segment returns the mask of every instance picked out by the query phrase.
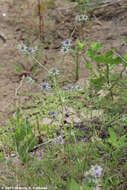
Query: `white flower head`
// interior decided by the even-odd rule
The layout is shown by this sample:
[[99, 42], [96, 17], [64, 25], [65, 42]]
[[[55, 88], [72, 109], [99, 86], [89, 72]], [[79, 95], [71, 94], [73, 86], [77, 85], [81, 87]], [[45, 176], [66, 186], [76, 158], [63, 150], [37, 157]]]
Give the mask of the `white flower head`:
[[79, 86], [81, 85], [76, 84], [78, 85], [75, 85], [74, 89], [75, 87], [75, 90], [79, 91], [83, 89]]
[[60, 71], [58, 69], [52, 68], [51, 70], [50, 68], [49, 75], [52, 76], [56, 76], [60, 75]]
[[19, 44], [17, 47], [17, 49], [21, 50], [22, 52], [26, 52], [27, 50], [27, 46], [23, 44]]
[[27, 76], [27, 83], [32, 85], [33, 83], [34, 85], [35, 79], [34, 81], [31, 77]]
[[75, 18], [76, 21], [78, 22], [83, 21], [87, 21], [88, 20], [88, 16], [84, 14], [82, 15], [77, 15]]
[[69, 47], [65, 46], [64, 45], [61, 49], [61, 51], [63, 54], [67, 54], [69, 51], [70, 50]]
[[87, 21], [88, 20], [88, 16], [84, 14], [85, 15], [81, 15], [82, 22], [83, 21]]

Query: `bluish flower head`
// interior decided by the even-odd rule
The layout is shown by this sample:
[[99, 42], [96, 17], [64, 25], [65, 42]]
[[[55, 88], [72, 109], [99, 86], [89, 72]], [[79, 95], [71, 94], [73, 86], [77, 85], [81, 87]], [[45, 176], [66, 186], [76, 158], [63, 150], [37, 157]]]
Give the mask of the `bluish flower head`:
[[51, 70], [50, 68], [49, 75], [52, 76], [56, 76], [60, 75], [60, 71], [54, 68], [52, 68]]
[[25, 46], [27, 45], [21, 44], [23, 45], [18, 45], [17, 48], [25, 54], [30, 54], [35, 53], [38, 49], [36, 46], [35, 48], [29, 47]]
[[65, 87], [63, 88], [66, 90], [73, 90], [74, 89], [73, 85], [70, 84]]
[[63, 46], [66, 47], [70, 47], [71, 45], [71, 40], [70, 39], [66, 39], [66, 40], [62, 42]]
[[64, 54], [67, 54], [69, 52], [70, 48], [68, 46], [64, 46], [61, 48], [61, 52]]
[[62, 144], [66, 143], [65, 142], [62, 136], [59, 136], [57, 139], [57, 143]]
[[52, 119], [56, 117], [57, 116], [57, 112], [53, 110], [49, 112], [50, 119], [51, 117]]
[[45, 82], [43, 82], [40, 84], [41, 90], [46, 91], [47, 91], [52, 88], [51, 87], [49, 84], [50, 83]]
[[92, 166], [90, 170], [91, 174], [96, 178], [97, 178], [101, 177], [103, 169], [101, 166], [95, 165], [96, 166]]
[[65, 141], [61, 135], [57, 137], [58, 138], [53, 139], [53, 143], [54, 143], [57, 144], [55, 143], [64, 144], [65, 142]]
[[32, 84], [36, 81], [31, 78], [31, 77], [27, 76], [27, 83], [32, 85]]
[[34, 53], [38, 50], [37, 47], [33, 48], [31, 47], [27, 47], [26, 52], [24, 53], [30, 54]]
[[90, 170], [84, 173], [84, 176], [88, 178], [91, 178], [94, 182], [94, 183], [98, 182], [98, 178], [100, 178], [102, 174], [103, 168], [101, 166], [95, 165], [96, 166], [92, 166]]
[[26, 51], [26, 53], [30, 54], [34, 52], [34, 49], [30, 47], [28, 47]]

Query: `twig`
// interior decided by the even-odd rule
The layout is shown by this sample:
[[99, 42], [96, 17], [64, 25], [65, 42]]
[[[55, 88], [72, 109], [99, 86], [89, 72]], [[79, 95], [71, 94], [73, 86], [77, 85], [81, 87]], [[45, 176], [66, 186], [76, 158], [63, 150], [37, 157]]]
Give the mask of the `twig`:
[[54, 141], [54, 139], [50, 139], [50, 140], [43, 143], [39, 144], [35, 146], [34, 147], [31, 151], [32, 152], [36, 150], [40, 147], [44, 145]]
[[1, 31], [0, 33], [0, 37], [3, 41], [5, 44], [7, 39], [6, 37]]
[[23, 75], [22, 80], [20, 82], [19, 86], [16, 88], [15, 93], [15, 97], [17, 97], [18, 91], [22, 86], [24, 78], [26, 77]]
[[77, 5], [77, 4], [71, 7], [57, 8], [57, 10], [64, 10], [67, 9], [65, 10], [79, 7], [91, 7], [99, 5], [110, 4], [117, 3], [121, 0], [106, 0], [104, 1], [93, 3], [81, 4]]

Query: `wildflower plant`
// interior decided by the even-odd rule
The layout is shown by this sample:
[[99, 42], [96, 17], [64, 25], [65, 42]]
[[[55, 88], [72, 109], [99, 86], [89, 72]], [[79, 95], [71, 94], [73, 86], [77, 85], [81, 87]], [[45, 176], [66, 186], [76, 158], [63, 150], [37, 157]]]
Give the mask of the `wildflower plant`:
[[29, 76], [33, 74], [37, 69], [38, 68], [36, 63], [32, 64], [34, 63], [30, 63], [32, 62], [31, 58], [34, 54], [34, 56], [38, 55], [38, 51], [39, 51], [37, 46], [33, 47], [35, 48], [29, 46], [29, 42], [28, 45], [22, 44], [17, 45], [17, 50], [18, 48], [19, 52], [23, 53], [26, 57], [27, 61], [26, 60], [26, 64], [19, 63], [21, 64], [17, 65], [16, 64], [16, 69], [20, 74], [20, 76], [25, 75], [25, 76]]
[[101, 166], [97, 165], [93, 166], [90, 167], [92, 168], [88, 171], [84, 173], [84, 176], [87, 180], [89, 185], [93, 184], [97, 187], [94, 188], [98, 188], [99, 185], [100, 187], [100, 182], [101, 182], [100, 178], [102, 177], [102, 173], [103, 169]]
[[74, 60], [76, 66], [75, 71], [75, 80], [77, 81], [79, 79], [80, 71], [80, 63], [82, 55], [81, 52], [82, 52], [84, 47], [85, 47], [86, 43], [85, 39], [83, 42], [80, 42], [80, 40], [77, 40], [76, 43], [75, 47], [72, 51], [71, 54]]
[[[11, 150], [15, 151], [22, 163], [23, 173], [19, 165], [14, 171], [14, 166], [12, 163], [12, 176], [10, 171], [6, 178], [0, 178], [0, 182], [4, 187], [12, 185], [23, 184], [26, 186], [47, 186], [48, 189], [90, 190], [96, 190], [111, 189], [113, 190], [126, 189], [126, 149], [127, 145], [126, 138], [126, 127], [127, 123], [126, 110], [127, 98], [126, 85], [126, 80], [121, 80], [120, 76], [117, 77], [111, 70], [121, 62], [125, 68], [127, 65], [127, 55], [121, 58], [112, 49], [105, 54], [101, 54], [100, 50], [103, 44], [99, 43], [91, 42], [88, 49], [84, 51], [86, 41], [77, 40], [75, 44], [72, 44], [71, 38], [62, 42], [62, 52], [64, 56], [68, 53], [73, 57], [76, 66], [75, 73], [75, 80], [78, 80], [80, 75], [80, 64], [82, 60], [86, 67], [93, 74], [86, 89], [82, 89], [79, 84], [74, 84], [69, 81], [69, 84], [64, 87], [60, 86], [59, 76], [62, 72], [54, 67], [49, 70], [38, 61], [35, 57], [38, 51], [37, 47], [31, 47], [30, 44], [20, 44], [18, 48], [28, 59], [28, 63], [31, 58], [46, 71], [50, 81], [44, 80], [39, 86], [42, 92], [38, 94], [30, 94], [35, 101], [28, 108], [25, 104], [26, 110], [22, 105], [21, 110], [22, 115], [16, 114], [16, 119], [11, 118], [11, 124], [6, 127], [0, 128], [0, 156], [0, 164], [3, 163], [3, 154], [10, 154]], [[113, 98], [107, 103], [106, 101], [110, 98], [105, 98], [100, 101], [99, 96], [100, 89], [108, 90], [110, 97], [114, 96], [113, 92], [117, 93], [117, 91], [120, 85], [119, 95], [121, 99], [121, 92], [124, 93], [125, 100], [114, 101]], [[23, 66], [21, 73], [26, 75], [26, 79], [27, 83], [32, 85], [35, 81], [32, 75], [32, 65], [29, 64], [29, 68]], [[40, 19], [43, 19], [41, 13], [47, 9], [47, 4], [38, 1], [40, 7], [38, 7]], [[88, 16], [84, 15], [78, 15], [76, 19], [76, 24], [84, 22], [88, 20]], [[103, 109], [102, 117], [97, 115], [93, 118], [92, 109], [99, 109]], [[37, 153], [45, 151], [40, 161], [37, 156], [30, 158], [36, 149]], [[87, 114], [81, 114], [86, 109], [91, 111], [91, 117], [87, 118]], [[76, 123], [70, 116], [73, 115], [79, 119]], [[43, 29], [40, 21], [40, 35], [42, 35]], [[49, 121], [49, 124], [43, 123], [44, 118]], [[9, 164], [6, 162], [5, 167], [7, 172]], [[9, 177], [17, 179], [12, 182]], [[93, 67], [92, 61], [96, 64], [96, 68]], [[91, 166], [91, 163], [101, 163], [97, 164]], [[18, 172], [24, 176], [17, 176]], [[55, 0], [48, 0], [53, 3]], [[79, 123], [81, 115], [82, 121]], [[52, 92], [50, 95], [46, 92]], [[3, 151], [3, 143], [5, 147]], [[85, 169], [90, 167], [90, 170]], [[16, 172], [16, 178], [14, 174]]]
[[81, 53], [86, 43], [85, 39], [83, 42], [80, 42], [80, 40], [77, 40], [74, 48], [72, 48], [71, 40], [69, 39], [66, 40], [62, 42], [63, 46], [62, 45], [61, 51], [64, 55], [64, 56], [68, 53], [72, 56], [76, 65], [75, 74], [75, 80], [77, 81], [79, 78], [80, 62], [80, 57], [82, 56]]
[[18, 49], [25, 54], [32, 54], [37, 52], [38, 50], [37, 46], [34, 47], [36, 48], [29, 47], [24, 44], [20, 44], [17, 46], [17, 50]]

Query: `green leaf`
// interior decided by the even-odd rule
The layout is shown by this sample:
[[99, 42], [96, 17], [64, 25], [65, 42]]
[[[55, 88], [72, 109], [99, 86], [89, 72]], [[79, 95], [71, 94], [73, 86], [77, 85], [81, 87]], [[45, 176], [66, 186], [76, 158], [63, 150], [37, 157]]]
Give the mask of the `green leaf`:
[[88, 48], [88, 49], [85, 53], [87, 56], [93, 59], [94, 59], [96, 55], [97, 55], [95, 50], [93, 50], [90, 48]]
[[92, 49], [97, 51], [101, 49], [102, 45], [102, 43], [101, 42], [95, 43], [96, 42], [92, 42], [91, 41], [90, 46]]
[[91, 72], [93, 70], [93, 66], [92, 66], [91, 62], [88, 61], [84, 63], [86, 65], [87, 69], [89, 69]]
[[82, 50], [84, 47], [86, 43], [85, 39], [83, 42], [80, 42], [80, 40], [77, 40], [77, 48], [80, 50]]
[[119, 143], [118, 138], [115, 132], [112, 128], [109, 128], [108, 132], [109, 131], [110, 138], [109, 136], [108, 141], [113, 147], [118, 148], [119, 147]]
[[114, 55], [114, 51], [112, 50], [111, 50], [107, 52], [105, 56], [108, 57], [112, 57]]
[[73, 179], [71, 179], [71, 181], [68, 185], [66, 190], [80, 190], [80, 185]]
[[124, 58], [127, 62], [127, 54], [126, 55], [125, 53]]
[[22, 73], [23, 71], [22, 67], [18, 65], [16, 65], [16, 71], [19, 71], [17, 72]]

